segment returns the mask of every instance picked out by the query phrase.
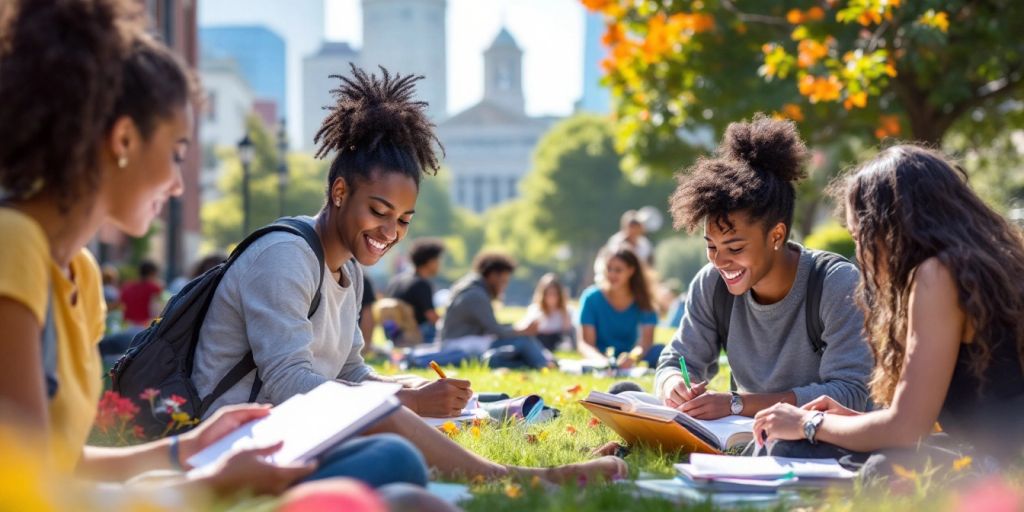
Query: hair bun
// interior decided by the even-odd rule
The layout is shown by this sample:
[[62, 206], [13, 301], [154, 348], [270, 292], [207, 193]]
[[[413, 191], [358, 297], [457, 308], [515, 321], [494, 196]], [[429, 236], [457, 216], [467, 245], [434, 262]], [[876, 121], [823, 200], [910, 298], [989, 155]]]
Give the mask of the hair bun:
[[807, 149], [800, 137], [794, 123], [787, 120], [772, 119], [762, 114], [757, 114], [748, 122], [731, 123], [728, 127], [718, 151], [720, 156], [745, 162], [757, 172], [767, 172], [787, 182], [797, 181], [807, 176], [803, 164], [807, 154]]

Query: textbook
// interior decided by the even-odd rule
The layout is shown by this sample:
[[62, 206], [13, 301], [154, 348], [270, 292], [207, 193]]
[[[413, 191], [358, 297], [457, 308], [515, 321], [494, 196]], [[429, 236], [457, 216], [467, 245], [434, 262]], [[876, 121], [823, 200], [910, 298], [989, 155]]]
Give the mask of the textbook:
[[683, 450], [687, 452], [718, 454], [731, 447], [746, 444], [753, 439], [752, 429], [753, 419], [741, 416], [729, 416], [715, 420], [699, 420], [661, 404], [654, 396], [644, 393], [628, 392], [616, 395], [593, 391], [580, 403], [595, 416], [615, 431], [629, 443], [658, 445], [668, 450]]
[[280, 450], [267, 457], [268, 461], [281, 465], [307, 462], [339, 443], [355, 435], [395, 410], [400, 404], [394, 395], [401, 388], [401, 384], [370, 382], [354, 385], [328, 381], [304, 394], [296, 395], [270, 410], [269, 415], [242, 425], [236, 430], [192, 456], [186, 461], [194, 468], [192, 472], [201, 474], [213, 467], [217, 461], [236, 452], [247, 449], [270, 446], [280, 441], [285, 442]]

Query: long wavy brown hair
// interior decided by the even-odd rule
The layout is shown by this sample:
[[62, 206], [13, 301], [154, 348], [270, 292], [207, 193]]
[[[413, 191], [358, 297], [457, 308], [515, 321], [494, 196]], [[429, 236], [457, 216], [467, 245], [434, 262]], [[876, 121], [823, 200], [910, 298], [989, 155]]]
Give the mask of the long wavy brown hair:
[[634, 271], [629, 280], [628, 285], [635, 302], [639, 308], [644, 311], [655, 311], [651, 290], [651, 286], [648, 280], [647, 272], [634, 251], [627, 244], [620, 244], [610, 249], [605, 260], [619, 259]]
[[892, 146], [834, 183], [830, 189], [844, 220], [848, 211], [854, 220], [857, 254], [863, 273], [856, 298], [865, 315], [865, 327], [877, 362], [871, 385], [874, 400], [884, 404], [890, 403], [904, 364], [909, 293], [918, 265], [934, 256], [953, 273], [958, 291], [958, 301], [975, 333], [969, 346], [970, 369], [984, 386], [983, 375], [991, 359], [993, 346], [1003, 343], [1014, 343], [1024, 368], [1024, 243], [1020, 230], [985, 204], [968, 186], [966, 173], [939, 152], [912, 145]]

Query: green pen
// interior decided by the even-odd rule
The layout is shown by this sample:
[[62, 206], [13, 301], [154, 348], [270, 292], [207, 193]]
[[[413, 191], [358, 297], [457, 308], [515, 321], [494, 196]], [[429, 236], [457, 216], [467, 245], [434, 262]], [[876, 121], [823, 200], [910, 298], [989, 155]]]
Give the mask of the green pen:
[[691, 390], [691, 384], [690, 379], [687, 368], [686, 369], [685, 358], [681, 355], [679, 359], [679, 364], [685, 384], [688, 390]]

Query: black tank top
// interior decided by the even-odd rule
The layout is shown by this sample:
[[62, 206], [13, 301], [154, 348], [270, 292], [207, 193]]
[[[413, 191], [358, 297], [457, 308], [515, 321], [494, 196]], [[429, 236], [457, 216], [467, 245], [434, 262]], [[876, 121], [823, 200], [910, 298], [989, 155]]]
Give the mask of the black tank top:
[[1024, 446], [1024, 375], [1015, 341], [1008, 336], [993, 346], [989, 364], [983, 373], [983, 379], [979, 380], [970, 367], [973, 347], [969, 344], [961, 344], [956, 364], [947, 394], [940, 413], [939, 421], [944, 431], [950, 435], [973, 446], [980, 451], [1004, 460], [1019, 460]]

